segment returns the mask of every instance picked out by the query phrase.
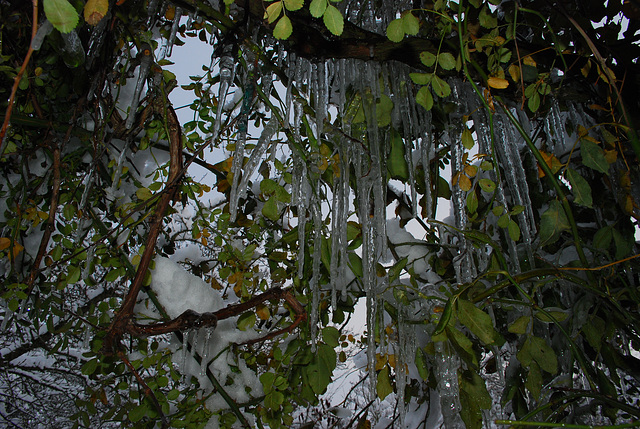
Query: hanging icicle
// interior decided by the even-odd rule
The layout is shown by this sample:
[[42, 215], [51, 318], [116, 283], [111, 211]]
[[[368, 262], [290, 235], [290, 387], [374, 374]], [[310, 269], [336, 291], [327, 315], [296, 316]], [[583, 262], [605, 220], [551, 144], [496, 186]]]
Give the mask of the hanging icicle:
[[140, 60], [137, 73], [137, 77], [132, 99], [131, 98], [130, 107], [125, 124], [127, 129], [131, 129], [133, 126], [136, 119], [136, 115], [139, 103], [144, 89], [146, 85], [146, 81], [153, 62], [153, 52], [151, 48], [148, 44], [144, 44], [138, 54], [139, 61]]
[[[320, 300], [320, 269], [322, 254], [322, 215], [320, 202], [314, 197], [311, 207], [313, 221], [314, 233], [312, 264], [312, 275], [310, 283], [310, 287], [312, 295], [312, 300], [310, 318], [310, 322], [312, 346], [312, 351], [315, 352], [317, 344], [317, 335], [318, 315]], [[316, 191], [321, 182], [318, 180], [316, 184]]]
[[216, 117], [212, 134], [211, 141], [215, 143], [218, 137], [220, 131], [223, 106], [225, 106], [229, 88], [233, 83], [235, 72], [235, 59], [233, 53], [233, 45], [229, 44], [223, 48], [223, 53], [219, 63], [220, 70], [219, 74], [220, 80], [218, 98], [218, 104], [216, 112]]

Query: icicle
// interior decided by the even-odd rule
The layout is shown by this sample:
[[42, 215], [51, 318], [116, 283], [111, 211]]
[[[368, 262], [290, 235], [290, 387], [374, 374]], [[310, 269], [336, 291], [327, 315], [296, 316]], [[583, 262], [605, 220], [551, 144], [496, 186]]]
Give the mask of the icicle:
[[431, 191], [432, 187], [431, 182], [431, 169], [430, 164], [431, 160], [432, 142], [431, 134], [429, 133], [422, 136], [420, 145], [421, 153], [421, 158], [424, 172], [425, 192], [425, 211], [427, 219], [431, 219], [434, 217], [433, 210], [433, 204]]
[[232, 182], [229, 203], [230, 220], [235, 222], [238, 206], [238, 186], [240, 179], [240, 174], [243, 166], [246, 138], [247, 138], [249, 114], [253, 101], [254, 92], [253, 71], [250, 65], [251, 61], [247, 59], [248, 68], [249, 68], [246, 80], [246, 87], [244, 91], [243, 102], [238, 122], [235, 147], [231, 169], [232, 177]]
[[327, 115], [328, 105], [328, 96], [327, 92], [329, 86], [327, 73], [325, 69], [326, 67], [326, 61], [321, 61], [320, 64], [315, 66], [314, 81], [313, 86], [314, 88], [315, 100], [317, 139], [320, 143], [324, 129], [324, 122]]
[[123, 169], [124, 161], [127, 155], [129, 145], [125, 144], [122, 151], [119, 156], [117, 165], [115, 170], [111, 187], [110, 187], [113, 193], [118, 189], [118, 187]]
[[238, 199], [246, 198], [248, 184], [251, 177], [255, 171], [267, 150], [271, 141], [271, 139], [278, 129], [279, 122], [274, 114], [265, 126], [257, 143], [253, 150], [249, 159], [242, 171], [242, 178], [238, 186]]
[[199, 330], [195, 329], [194, 328], [191, 343], [191, 351], [190, 355], [192, 359], [195, 359], [195, 356], [197, 352], [197, 346], [198, 342]]
[[440, 396], [441, 410], [443, 417], [445, 428], [450, 429], [457, 429], [465, 426], [461, 419], [460, 414], [461, 406], [459, 398], [458, 376], [459, 360], [457, 354], [452, 352], [449, 342], [445, 341], [435, 342], [435, 372], [438, 384], [438, 392]]
[[80, 39], [76, 31], [74, 30], [68, 33], [60, 33], [61, 36], [64, 42], [64, 49], [65, 55], [63, 55], [63, 59], [66, 65], [71, 68], [77, 67], [85, 61], [85, 52]]
[[34, 51], [38, 51], [41, 47], [43, 42], [47, 35], [51, 33], [53, 29], [53, 26], [50, 21], [45, 19], [45, 20], [39, 28], [34, 38], [31, 43], [31, 46]]
[[[312, 260], [312, 277], [310, 283], [310, 287], [312, 294], [312, 299], [310, 319], [312, 350], [315, 353], [317, 342], [318, 309], [319, 305], [320, 287], [319, 283], [320, 277], [320, 268], [322, 251], [321, 247], [322, 243], [321, 237], [322, 221], [322, 216], [320, 203], [314, 198], [312, 206], [312, 214], [314, 225], [314, 248]], [[316, 189], [319, 188], [320, 182], [318, 178]]]
[[180, 359], [180, 367], [182, 372], [186, 377], [187, 372], [187, 368], [186, 368], [188, 352], [189, 338], [191, 334], [192, 330], [188, 330], [183, 333], [183, 342]]
[[[471, 270], [472, 265], [469, 259], [469, 244], [464, 236], [460, 233], [459, 238], [459, 254], [453, 260], [457, 281], [460, 284], [471, 282], [473, 276]], [[452, 193], [451, 202], [456, 228], [461, 229], [465, 229], [467, 224], [465, 192], [457, 184], [452, 187]], [[462, 163], [464, 150], [461, 141], [457, 136], [459, 131], [457, 127], [451, 129], [447, 132], [449, 141], [451, 146], [452, 160], [452, 175], [464, 171], [463, 161]]]
[[203, 346], [201, 354], [201, 375], [205, 377], [209, 362], [210, 346], [210, 340], [215, 328], [211, 327], [204, 327], [204, 337]]
[[96, 247], [95, 245], [92, 245], [88, 247], [86, 260], [85, 261], [85, 266], [82, 272], [81, 278], [86, 281], [90, 276], [93, 270], [92, 269], [92, 262], [95, 255], [95, 251]]
[[337, 290], [340, 277], [339, 269], [341, 253], [340, 250], [343, 245], [342, 241], [342, 236], [340, 232], [340, 223], [342, 222], [344, 209], [342, 191], [343, 188], [342, 183], [343, 178], [341, 173], [337, 178], [334, 174], [333, 189], [332, 218], [331, 239], [331, 259], [330, 263], [331, 295], [331, 308], [333, 312], [337, 307]]
[[402, 81], [400, 84], [400, 94], [399, 98], [403, 101], [399, 103], [400, 107], [404, 135], [403, 141], [404, 139], [405, 161], [409, 168], [409, 181], [411, 200], [412, 215], [415, 219], [418, 215], [417, 192], [416, 193], [414, 171], [415, 167], [413, 161], [413, 137], [411, 131], [411, 116], [409, 110], [408, 100], [409, 96], [406, 87], [406, 81]]
[[218, 101], [218, 104], [216, 112], [216, 118], [211, 139], [212, 143], [216, 140], [220, 131], [223, 106], [226, 104], [226, 100], [229, 88], [233, 83], [235, 72], [235, 60], [233, 54], [233, 46], [229, 44], [224, 47], [222, 57], [219, 64], [220, 70], [219, 74], [220, 78]]
[[405, 404], [405, 391], [408, 365], [413, 363], [412, 357], [416, 351], [413, 342], [413, 331], [410, 325], [405, 322], [406, 305], [398, 301], [396, 305], [398, 317], [397, 323], [398, 341], [396, 345], [396, 372], [395, 376], [397, 391], [397, 404], [399, 420], [400, 422], [399, 427], [405, 427], [404, 422], [406, 413]]
[[174, 18], [170, 32], [169, 37], [163, 40], [163, 44], [158, 57], [159, 60], [164, 59], [171, 56], [172, 52], [173, 45], [177, 35], [178, 30], [180, 25], [180, 21], [182, 16], [182, 9], [176, 6]]
[[131, 129], [136, 118], [136, 113], [145, 84], [153, 61], [151, 47], [146, 44], [141, 47], [141, 51], [138, 56], [140, 57], [140, 63], [138, 67], [138, 76], [137, 78], [130, 109], [125, 123], [126, 129]]

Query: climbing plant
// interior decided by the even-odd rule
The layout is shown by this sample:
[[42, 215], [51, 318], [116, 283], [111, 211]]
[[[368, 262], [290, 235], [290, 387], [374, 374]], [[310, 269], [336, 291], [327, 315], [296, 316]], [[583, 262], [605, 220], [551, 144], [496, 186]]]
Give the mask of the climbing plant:
[[[638, 424], [640, 325], [636, 233], [639, 214], [638, 70], [640, 11], [635, 1], [507, 0], [414, 1], [342, 0], [165, 0], [0, 0], [0, 69], [3, 123], [0, 136], [1, 395], [0, 418], [8, 427], [357, 427], [630, 427]], [[171, 53], [188, 49], [198, 68], [180, 77]], [[335, 386], [351, 369], [359, 375], [348, 388]], [[191, 93], [189, 106], [175, 106], [172, 101], [179, 92]]]

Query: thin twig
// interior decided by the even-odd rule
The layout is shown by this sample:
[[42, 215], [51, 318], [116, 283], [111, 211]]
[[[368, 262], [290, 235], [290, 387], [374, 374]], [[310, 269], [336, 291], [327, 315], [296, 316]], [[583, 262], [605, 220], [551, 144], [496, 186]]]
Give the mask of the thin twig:
[[32, 0], [33, 10], [33, 16], [32, 29], [31, 42], [24, 60], [20, 69], [14, 80], [14, 82], [5, 115], [4, 122], [0, 131], [0, 156], [3, 154], [6, 147], [5, 142], [5, 137], [9, 124], [16, 93], [23, 75], [30, 60], [33, 50], [33, 41], [37, 33], [38, 21], [38, 0]]

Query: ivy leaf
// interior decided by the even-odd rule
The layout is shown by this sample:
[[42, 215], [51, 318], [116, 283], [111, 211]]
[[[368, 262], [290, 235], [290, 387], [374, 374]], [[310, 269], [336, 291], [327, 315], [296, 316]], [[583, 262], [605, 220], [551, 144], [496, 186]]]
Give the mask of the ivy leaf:
[[418, 18], [413, 15], [411, 12], [405, 14], [402, 18], [403, 30], [405, 34], [412, 35], [417, 35], [419, 30], [419, 22]]
[[400, 17], [391, 21], [388, 26], [386, 32], [388, 39], [394, 42], [399, 43], [404, 39], [405, 33], [403, 23], [403, 21]]
[[448, 52], [443, 52], [438, 55], [438, 63], [442, 69], [447, 70], [451, 70], [455, 68], [456, 64], [456, 60], [454, 56], [450, 53]]
[[44, 9], [46, 17], [56, 29], [62, 33], [69, 33], [77, 26], [79, 19], [76, 9], [66, 0], [43, 0]]
[[581, 141], [581, 151], [583, 164], [597, 171], [608, 174], [609, 169], [609, 165], [606, 160], [603, 150], [595, 143], [590, 140], [583, 138]]
[[278, 21], [273, 31], [273, 36], [277, 39], [284, 40], [288, 38], [292, 33], [292, 24], [289, 18], [284, 14]]
[[432, 108], [434, 103], [432, 95], [428, 86], [422, 86], [419, 90], [416, 96], [416, 102], [422, 106], [428, 111]]
[[566, 231], [570, 229], [570, 225], [563, 208], [560, 202], [556, 200], [552, 200], [549, 207], [542, 215], [540, 225], [540, 245], [543, 246], [549, 245], [555, 243], [562, 231]]
[[389, 375], [389, 368], [386, 364], [378, 374], [377, 379], [376, 390], [378, 398], [382, 400], [391, 393], [393, 392]]
[[442, 98], [446, 97], [450, 95], [451, 91], [450, 85], [435, 74], [432, 79], [432, 86], [434, 91], [438, 96]]
[[334, 6], [329, 4], [326, 9], [324, 13], [323, 20], [328, 30], [334, 35], [339, 36], [343, 33], [344, 23], [344, 19], [342, 15], [338, 9]]
[[576, 171], [569, 168], [567, 171], [567, 178], [571, 185], [575, 203], [587, 207], [592, 207], [593, 200], [590, 186], [586, 180]]
[[488, 345], [494, 343], [497, 335], [494, 329], [491, 317], [486, 313], [478, 308], [472, 302], [458, 298], [457, 307], [457, 314], [459, 321], [481, 340], [484, 344]]
[[327, 5], [327, 0], [313, 0], [310, 5], [309, 8], [311, 14], [314, 18], [318, 18], [322, 16], [324, 14], [328, 4]]

